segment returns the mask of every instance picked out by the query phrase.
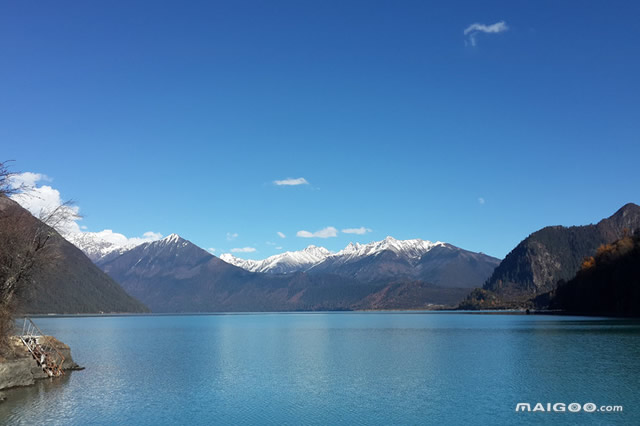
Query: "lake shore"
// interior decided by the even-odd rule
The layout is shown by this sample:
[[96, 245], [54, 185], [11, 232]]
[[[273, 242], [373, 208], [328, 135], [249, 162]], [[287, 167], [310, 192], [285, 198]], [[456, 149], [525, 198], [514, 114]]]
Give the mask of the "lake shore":
[[[598, 315], [591, 313], [583, 313], [557, 310], [529, 309], [527, 314], [527, 309], [523, 308], [501, 309], [482, 309], [474, 310], [470, 309], [466, 310], [451, 308], [445, 308], [441, 309], [392, 309], [350, 310], [337, 310], [333, 311], [329, 310], [289, 311], [267, 311], [245, 312], [240, 311], [218, 312], [180, 312], [136, 313], [98, 313], [90, 314], [86, 313], [76, 314], [29, 314], [31, 318], [45, 319], [46, 318], [69, 318], [84, 317], [88, 318], [119, 317], [150, 317], [173, 316], [204, 316], [227, 315], [252, 315], [275, 314], [300, 314], [351, 313], [394, 313], [437, 314], [459, 314], [482, 315], [538, 315], [561, 316], [573, 316], [622, 318], [618, 315]], [[633, 317], [622, 317], [631, 319]]]

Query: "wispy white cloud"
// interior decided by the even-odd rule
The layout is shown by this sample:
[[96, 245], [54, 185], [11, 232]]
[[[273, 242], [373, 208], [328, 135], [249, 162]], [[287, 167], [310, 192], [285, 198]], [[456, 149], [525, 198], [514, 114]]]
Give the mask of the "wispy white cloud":
[[29, 172], [25, 172], [14, 175], [10, 177], [11, 184], [14, 188], [18, 188], [22, 187], [31, 188], [35, 187], [37, 183], [41, 181], [48, 182], [52, 182], [53, 179], [44, 174]]
[[281, 246], [276, 247], [277, 250], [281, 250], [284, 248]]
[[129, 247], [161, 239], [163, 234], [151, 231], [146, 232], [140, 237], [127, 237], [110, 229], [106, 229], [96, 232], [87, 232], [87, 226], [78, 223], [81, 218], [78, 214], [80, 210], [78, 206], [66, 206], [58, 190], [49, 185], [38, 185], [42, 182], [53, 182], [51, 178], [43, 174], [30, 172], [23, 172], [12, 177], [12, 187], [25, 189], [23, 191], [10, 197], [36, 217], [41, 217], [58, 208], [69, 209], [69, 214], [62, 214], [65, 220], [57, 225], [56, 229], [65, 237], [73, 241], [80, 240], [80, 235], [92, 236], [121, 247]]
[[[476, 38], [479, 33], [485, 33], [492, 34], [504, 32], [508, 30], [509, 28], [504, 21], [500, 21], [494, 24], [488, 25], [477, 23], [472, 24], [464, 30], [464, 35], [468, 37], [468, 42], [472, 46], [476, 46], [477, 42]], [[464, 42], [467, 43], [467, 41]]]
[[337, 237], [338, 231], [335, 227], [330, 226], [312, 233], [308, 231], [304, 230], [298, 231], [296, 235], [303, 238], [324, 238]]
[[372, 231], [372, 229], [363, 227], [359, 227], [361, 228], [352, 228], [342, 229], [342, 232], [348, 234], [353, 234], [362, 235]]
[[251, 253], [256, 251], [257, 250], [253, 247], [245, 247], [241, 248], [233, 248], [229, 251], [236, 253]]
[[478, 199], [478, 203], [482, 205], [484, 205], [486, 201], [485, 200], [483, 197], [479, 197]]
[[161, 239], [163, 238], [163, 234], [156, 232], [150, 231], [146, 231], [148, 232], [143, 233], [142, 237], [135, 237], [129, 238], [130, 243], [133, 239], [136, 244], [139, 239], [139, 244], [146, 242], [156, 241]]
[[65, 220], [57, 224], [56, 228], [64, 235], [82, 232], [78, 223], [79, 218], [79, 207], [71, 205], [64, 205], [60, 192], [56, 189], [48, 185], [37, 186], [39, 181], [51, 182], [53, 180], [43, 174], [28, 172], [24, 172], [11, 177], [11, 186], [22, 191], [10, 197], [18, 203], [36, 217], [43, 217], [57, 209], [57, 207], [68, 212], [61, 212]]
[[227, 232], [226, 237], [227, 241], [232, 241], [236, 239], [239, 235], [238, 233], [233, 233]]
[[216, 248], [208, 248], [207, 250], [211, 253], [215, 253], [216, 252]]
[[277, 234], [279, 237], [284, 239], [285, 237], [286, 239], [286, 235], [283, 233], [279, 231], [278, 230]]
[[281, 180], [276, 180], [273, 182], [275, 185], [282, 186], [289, 186], [306, 185], [310, 183], [303, 177], [299, 177], [301, 178], [288, 178]]

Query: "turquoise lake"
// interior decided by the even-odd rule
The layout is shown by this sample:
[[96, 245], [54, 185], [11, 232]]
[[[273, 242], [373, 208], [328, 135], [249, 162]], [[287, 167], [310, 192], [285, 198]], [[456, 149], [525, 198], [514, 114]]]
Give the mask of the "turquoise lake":
[[[222, 424], [274, 425], [507, 424], [640, 424], [640, 321], [576, 317], [405, 312], [367, 313], [299, 313], [35, 318], [41, 329], [70, 345], [76, 362], [87, 368], [57, 380], [44, 380], [32, 387], [7, 391], [8, 400], [0, 405], [0, 423], [32, 425], [38, 424], [199, 425]], [[515, 412], [517, 402], [535, 403], [593, 403], [599, 406], [623, 406], [623, 412]]]

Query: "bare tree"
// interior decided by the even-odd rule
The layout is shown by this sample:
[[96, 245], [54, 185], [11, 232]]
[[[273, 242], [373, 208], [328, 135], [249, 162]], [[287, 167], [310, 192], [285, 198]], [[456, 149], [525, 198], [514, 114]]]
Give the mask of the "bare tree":
[[28, 188], [17, 186], [11, 179], [16, 174], [11, 172], [7, 162], [0, 162], [0, 353], [8, 354], [8, 336], [13, 332], [14, 318], [19, 299], [28, 293], [32, 279], [31, 275], [34, 268], [39, 264], [55, 261], [56, 251], [51, 249], [51, 239], [57, 235], [55, 229], [68, 222], [79, 218], [76, 210], [72, 208], [73, 202], [69, 201], [51, 210], [40, 212], [39, 220], [35, 220], [29, 212], [16, 206], [8, 197], [15, 194], [28, 192]]
[[16, 173], [10, 171], [10, 161], [4, 161], [0, 163], [0, 196], [9, 196], [19, 192], [23, 188], [16, 188], [12, 183], [12, 178]]
[[42, 209], [37, 217], [41, 222], [61, 233], [65, 225], [73, 221], [79, 220], [82, 216], [73, 208], [76, 203], [72, 200], [67, 200], [53, 209], [49, 210]]

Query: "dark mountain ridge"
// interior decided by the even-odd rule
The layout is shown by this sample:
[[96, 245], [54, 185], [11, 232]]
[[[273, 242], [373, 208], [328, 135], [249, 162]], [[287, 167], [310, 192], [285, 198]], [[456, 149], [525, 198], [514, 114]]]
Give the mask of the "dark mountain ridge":
[[526, 297], [552, 290], [560, 279], [567, 280], [573, 278], [580, 267], [584, 258], [593, 254], [599, 246], [612, 242], [624, 236], [625, 232], [633, 232], [640, 228], [640, 206], [630, 203], [620, 209], [610, 217], [602, 220], [595, 225], [575, 226], [570, 227], [556, 226], [546, 227], [530, 235], [511, 251], [495, 270], [483, 288], [496, 293], [507, 299]]

